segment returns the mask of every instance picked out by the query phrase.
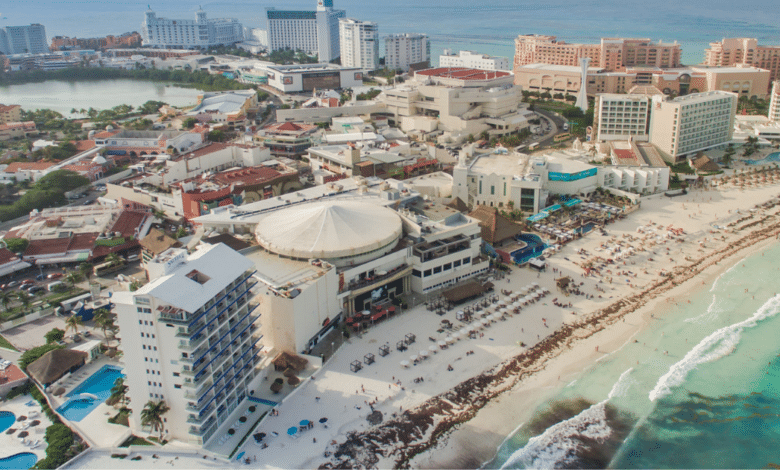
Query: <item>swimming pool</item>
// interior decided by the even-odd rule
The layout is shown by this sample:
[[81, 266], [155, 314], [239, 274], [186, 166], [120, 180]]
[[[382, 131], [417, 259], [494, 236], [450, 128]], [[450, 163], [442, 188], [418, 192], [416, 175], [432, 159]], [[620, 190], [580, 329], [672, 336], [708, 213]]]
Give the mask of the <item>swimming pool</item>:
[[5, 458], [0, 459], [0, 469], [29, 469], [35, 465], [38, 459], [36, 455], [32, 453], [27, 452], [23, 453], [19, 453]]
[[743, 163], [750, 165], [757, 165], [766, 164], [774, 162], [780, 162], [780, 152], [775, 152], [760, 160], [742, 160]]
[[518, 250], [512, 252], [510, 256], [513, 261], [518, 264], [522, 264], [529, 261], [532, 258], [539, 256], [548, 247], [538, 235], [522, 233], [514, 237], [519, 241], [525, 242], [527, 246]]
[[6, 411], [0, 411], [0, 432], [2, 432], [9, 428], [15, 421], [16, 417], [13, 413]]
[[67, 394], [69, 400], [56, 409], [60, 414], [70, 421], [79, 422], [96, 408], [99, 404], [105, 401], [110, 395], [110, 391], [117, 379], [123, 376], [121, 367], [106, 365], [93, 374], [72, 391]]

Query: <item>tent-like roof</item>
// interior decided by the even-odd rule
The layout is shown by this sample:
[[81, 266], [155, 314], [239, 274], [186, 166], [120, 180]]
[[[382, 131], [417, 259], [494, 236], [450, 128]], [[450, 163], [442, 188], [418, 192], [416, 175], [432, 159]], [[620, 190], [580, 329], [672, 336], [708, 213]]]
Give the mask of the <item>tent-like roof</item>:
[[286, 352], [281, 352], [274, 358], [272, 362], [277, 370], [293, 369], [296, 373], [302, 371], [306, 366], [308, 360], [299, 356]]
[[181, 243], [171, 237], [167, 236], [164, 231], [155, 228], [151, 228], [147, 236], [140, 240], [139, 244], [145, 249], [156, 255], [172, 247], [180, 247]]
[[484, 284], [481, 284], [476, 281], [472, 280], [446, 291], [442, 294], [448, 301], [456, 304], [481, 294], [493, 288], [493, 284], [489, 282]]
[[268, 213], [260, 219], [255, 232], [258, 243], [271, 252], [295, 258], [311, 259], [316, 258], [331, 260], [338, 258], [352, 257], [379, 250], [397, 242], [402, 234], [402, 223], [400, 217], [391, 209], [367, 202], [353, 201], [324, 201], [297, 205]]
[[46, 353], [34, 362], [28, 365], [27, 370], [31, 377], [42, 384], [49, 384], [59, 379], [68, 371], [74, 367], [84, 364], [87, 353], [68, 349], [56, 349]]
[[479, 220], [483, 240], [489, 243], [494, 244], [515, 236], [521, 232], [521, 227], [513, 223], [503, 216], [499, 214], [497, 209], [482, 205], [478, 205], [476, 209], [468, 215]]

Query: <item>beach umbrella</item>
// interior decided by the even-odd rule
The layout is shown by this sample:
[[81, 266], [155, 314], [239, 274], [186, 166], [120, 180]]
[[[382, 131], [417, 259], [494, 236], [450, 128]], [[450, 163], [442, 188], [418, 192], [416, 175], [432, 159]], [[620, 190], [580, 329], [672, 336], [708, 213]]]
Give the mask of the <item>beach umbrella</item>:
[[421, 350], [418, 355], [424, 358], [428, 356], [428, 351], [426, 350]]
[[429, 351], [435, 354], [438, 351], [437, 346], [433, 345], [430, 345], [428, 349]]
[[328, 420], [328, 418], [324, 417], [319, 419], [319, 423], [325, 424]]
[[301, 420], [299, 423], [300, 426], [308, 426], [311, 422], [308, 420]]
[[487, 326], [490, 322], [486, 319], [483, 319], [481, 322], [483, 326]]
[[288, 427], [287, 433], [289, 436], [293, 436], [294, 435], [298, 432], [298, 428], [294, 426], [289, 428]]
[[409, 366], [409, 361], [403, 360], [401, 362], [400, 360], [400, 365], [405, 368]]
[[417, 355], [413, 355], [409, 357], [412, 362], [417, 360], [418, 358], [418, 356]]
[[444, 341], [439, 341], [438, 344], [438, 346], [443, 348], [444, 347], [448, 344]]
[[454, 342], [455, 338], [453, 336], [449, 335], [445, 338], [446, 343], [450, 343]]

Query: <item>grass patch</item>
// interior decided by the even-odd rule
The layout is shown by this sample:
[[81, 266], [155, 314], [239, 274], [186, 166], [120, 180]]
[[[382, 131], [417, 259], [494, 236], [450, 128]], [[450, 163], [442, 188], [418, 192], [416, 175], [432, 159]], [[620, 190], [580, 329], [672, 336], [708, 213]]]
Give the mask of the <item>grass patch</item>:
[[129, 427], [129, 421], [130, 409], [125, 408], [120, 411], [114, 416], [108, 419], [109, 423], [121, 425]]
[[128, 455], [120, 454], [111, 454], [111, 458], [120, 459], [125, 459], [127, 456]]
[[164, 440], [160, 441], [160, 439], [156, 437], [151, 436], [147, 439], [150, 441], [162, 445], [160, 446], [164, 446], [169, 441]]
[[150, 446], [154, 445], [152, 443], [140, 437], [132, 435], [126, 441], [122, 443], [119, 447], [128, 447], [132, 445]]
[[257, 426], [263, 418], [268, 412], [263, 412], [260, 416], [256, 421], [249, 429], [247, 433], [241, 440], [231, 453], [229, 459], [231, 461], [234, 455], [241, 447], [251, 434], [252, 432]]
[[3, 348], [8, 349], [14, 351], [18, 351], [8, 340], [1, 335], [0, 336], [0, 348]]

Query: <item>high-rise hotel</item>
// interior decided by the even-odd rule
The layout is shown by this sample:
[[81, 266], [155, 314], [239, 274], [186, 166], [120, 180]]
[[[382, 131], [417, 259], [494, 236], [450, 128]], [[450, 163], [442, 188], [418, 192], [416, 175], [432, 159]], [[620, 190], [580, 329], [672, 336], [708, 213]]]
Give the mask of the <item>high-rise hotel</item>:
[[141, 425], [141, 413], [146, 403], [164, 401], [171, 409], [163, 415], [170, 438], [198, 445], [207, 443], [216, 430], [249, 394], [248, 388], [256, 373], [260, 340], [258, 320], [250, 291], [253, 285], [254, 263], [222, 243], [198, 248], [193, 254], [182, 248], [172, 248], [159, 254], [146, 265], [151, 281], [134, 292], [117, 292], [112, 296], [122, 336], [122, 347], [125, 357], [128, 393], [134, 408], [129, 426], [137, 432], [150, 431]]

